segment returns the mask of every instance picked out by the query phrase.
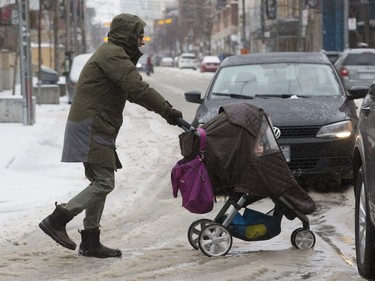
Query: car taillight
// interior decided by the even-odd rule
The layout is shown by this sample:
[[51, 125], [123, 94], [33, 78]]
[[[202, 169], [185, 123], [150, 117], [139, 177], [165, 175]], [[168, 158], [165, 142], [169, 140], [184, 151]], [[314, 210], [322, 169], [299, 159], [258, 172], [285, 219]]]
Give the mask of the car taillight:
[[340, 71], [340, 76], [343, 77], [349, 77], [349, 73], [348, 69], [344, 68], [341, 68]]

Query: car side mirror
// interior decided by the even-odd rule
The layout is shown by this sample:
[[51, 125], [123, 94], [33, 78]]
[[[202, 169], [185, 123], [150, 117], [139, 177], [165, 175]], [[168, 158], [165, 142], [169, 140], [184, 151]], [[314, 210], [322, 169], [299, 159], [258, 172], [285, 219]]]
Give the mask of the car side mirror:
[[184, 94], [185, 98], [185, 100], [192, 103], [196, 103], [201, 104], [203, 101], [203, 99], [201, 99], [201, 92], [199, 91], [189, 91]]
[[[366, 96], [369, 90], [369, 88], [362, 86], [354, 86], [348, 91], [348, 95], [347, 95], [350, 100], [358, 99], [363, 98]], [[374, 90], [375, 92], [375, 87]]]

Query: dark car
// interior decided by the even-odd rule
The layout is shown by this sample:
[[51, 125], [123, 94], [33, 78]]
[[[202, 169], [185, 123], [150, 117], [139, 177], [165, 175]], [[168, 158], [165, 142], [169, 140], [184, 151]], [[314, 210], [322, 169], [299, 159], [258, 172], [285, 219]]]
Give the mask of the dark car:
[[[41, 81], [41, 84], [57, 84], [57, 83], [59, 80], [59, 76], [58, 72], [51, 68], [44, 65], [41, 65], [41, 73], [40, 77]], [[38, 77], [38, 72], [36, 74]]]
[[354, 86], [364, 86], [369, 87], [371, 83], [375, 80], [375, 49], [367, 48], [359, 48], [355, 49], [349, 49], [345, 50], [339, 58], [335, 61], [334, 65], [338, 73], [345, 88], [349, 90]]
[[195, 126], [206, 122], [215, 116], [222, 105], [237, 102], [248, 102], [264, 109], [270, 116], [273, 122], [275, 134], [293, 175], [303, 184], [307, 182], [320, 183], [319, 187], [325, 189], [333, 189], [341, 187], [341, 180], [352, 180], [352, 153], [354, 145], [354, 134], [358, 121], [354, 100], [362, 90], [346, 92], [341, 83], [336, 71], [326, 56], [321, 53], [286, 52], [282, 53], [267, 53], [231, 56], [224, 60], [212, 79], [203, 100], [198, 92], [185, 92], [185, 99], [190, 102], [201, 103], [197, 110], [195, 118], [191, 124]]
[[356, 256], [358, 272], [364, 277], [372, 280], [375, 279], [375, 245], [374, 241], [375, 233], [375, 84], [373, 83], [370, 87], [368, 94], [364, 99], [360, 108], [359, 123], [357, 129], [355, 146], [353, 156], [353, 172], [355, 183], [355, 229], [356, 251]]

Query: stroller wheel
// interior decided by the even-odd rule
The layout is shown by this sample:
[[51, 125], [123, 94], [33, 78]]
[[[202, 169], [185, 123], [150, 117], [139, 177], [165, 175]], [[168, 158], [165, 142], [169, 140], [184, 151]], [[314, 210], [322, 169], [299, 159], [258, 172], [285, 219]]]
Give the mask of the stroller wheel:
[[294, 230], [291, 235], [291, 243], [294, 247], [298, 248], [295, 243], [295, 236], [297, 232], [303, 229], [304, 228], [298, 228]]
[[212, 222], [211, 220], [207, 219], [200, 219], [198, 220], [193, 222], [190, 226], [188, 230], [188, 239], [191, 246], [196, 250], [199, 248], [198, 243], [199, 236], [202, 231], [204, 228], [206, 226]]
[[206, 226], [202, 231], [199, 237], [198, 244], [201, 251], [206, 255], [210, 257], [213, 256], [222, 256], [227, 254], [231, 248], [232, 244], [232, 237], [227, 228], [217, 223], [213, 223]]
[[291, 239], [292, 245], [298, 249], [309, 249], [314, 247], [316, 240], [314, 233], [310, 230], [301, 228], [299, 228], [292, 232]]

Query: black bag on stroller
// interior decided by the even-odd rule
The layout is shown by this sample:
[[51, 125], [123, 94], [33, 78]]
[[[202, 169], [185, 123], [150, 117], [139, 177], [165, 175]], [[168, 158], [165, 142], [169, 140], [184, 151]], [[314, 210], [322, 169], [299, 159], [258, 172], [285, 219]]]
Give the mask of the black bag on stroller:
[[[298, 248], [312, 248], [315, 243], [315, 236], [309, 229], [309, 220], [305, 215], [312, 213], [315, 209], [315, 204], [311, 197], [299, 185], [292, 174], [274, 136], [271, 121], [263, 109], [247, 103], [233, 103], [220, 108], [218, 115], [202, 126], [206, 132], [206, 148], [204, 161], [213, 184], [216, 195], [224, 194], [229, 198], [219, 213], [213, 221], [206, 219], [196, 221], [190, 226], [188, 234], [190, 244], [196, 249], [200, 248], [204, 254], [210, 256], [225, 255], [232, 246], [232, 236], [249, 241], [267, 240], [279, 234], [282, 216], [292, 220], [298, 217], [304, 226], [295, 230], [292, 235], [292, 244]], [[197, 151], [197, 138], [191, 130], [180, 135], [180, 144], [182, 155], [186, 157], [193, 157]], [[271, 198], [276, 206], [265, 215], [245, 207], [265, 197]], [[246, 208], [243, 215], [239, 214], [239, 209]], [[214, 239], [212, 235], [219, 235]]]

